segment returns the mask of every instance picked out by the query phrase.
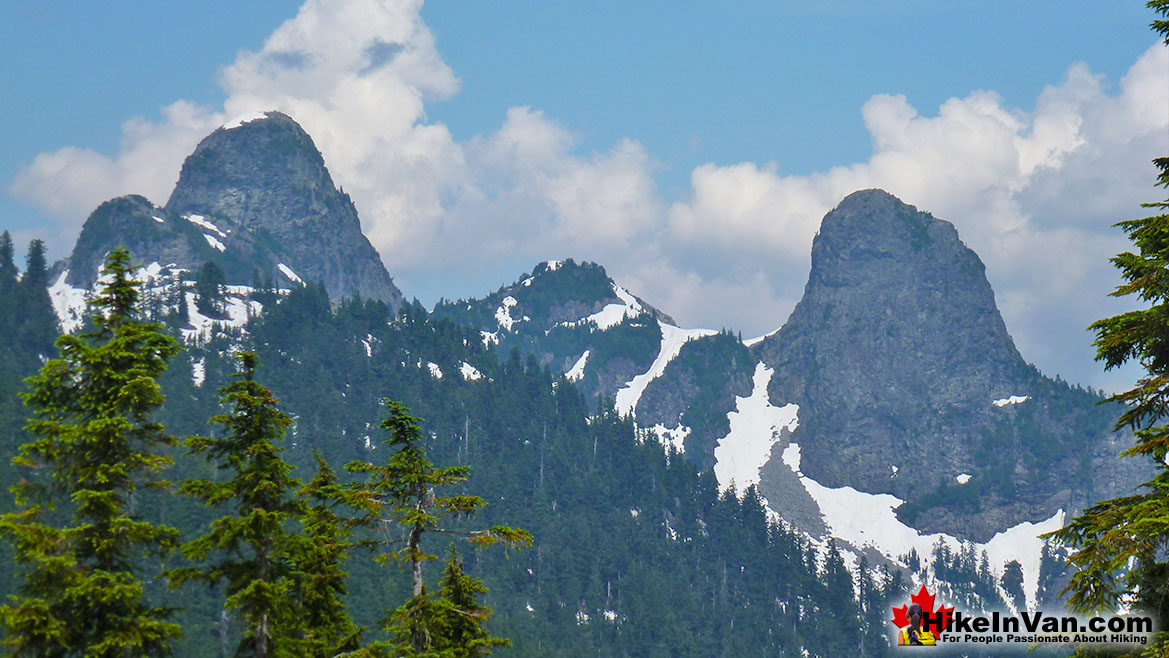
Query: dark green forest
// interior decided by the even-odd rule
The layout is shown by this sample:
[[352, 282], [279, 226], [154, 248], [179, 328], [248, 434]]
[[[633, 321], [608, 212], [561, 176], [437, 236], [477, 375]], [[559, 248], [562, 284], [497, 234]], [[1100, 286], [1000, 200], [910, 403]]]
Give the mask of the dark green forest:
[[[420, 418], [427, 455], [437, 466], [468, 465], [471, 475], [453, 491], [481, 496], [487, 504], [470, 522], [474, 527], [504, 524], [529, 530], [535, 541], [525, 550], [459, 548], [466, 572], [487, 585], [480, 602], [494, 611], [487, 627], [514, 645], [495, 649], [500, 656], [705, 656], [881, 655], [888, 650], [886, 600], [904, 590], [898, 575], [863, 568], [856, 582], [833, 545], [821, 556], [800, 536], [768, 520], [758, 495], [751, 490], [741, 499], [719, 491], [714, 477], [636, 433], [631, 420], [613, 415], [610, 403], [586, 400], [572, 383], [514, 351], [500, 355], [471, 327], [433, 318], [415, 301], [395, 316], [383, 303], [349, 299], [335, 305], [319, 285], [309, 284], [278, 299], [271, 290], [254, 293], [269, 306], [241, 332], [227, 332], [173, 356], [160, 381], [166, 400], [155, 416], [172, 436], [215, 436], [222, 430], [207, 420], [225, 412], [218, 390], [230, 382], [239, 350], [258, 354], [257, 381], [271, 390], [291, 422], [282, 443], [294, 477], [307, 482], [317, 473], [316, 453], [338, 470], [352, 460], [383, 465], [391, 452], [378, 425], [384, 414], [382, 398], [398, 400]], [[0, 354], [3, 451], [11, 457], [29, 437], [21, 428], [29, 414], [18, 398], [24, 378], [37, 372], [58, 331], [47, 294], [43, 246], [34, 243], [19, 281], [9, 240], [0, 263], [0, 303], [5, 341]], [[185, 565], [176, 553], [163, 564], [146, 558], [133, 566], [155, 604], [175, 607], [182, 634], [173, 644], [176, 656], [229, 656], [243, 628], [242, 620], [223, 611], [224, 589], [192, 582], [173, 589], [159, 573]], [[410, 598], [410, 574], [393, 564], [376, 564], [372, 550], [355, 548], [346, 562], [349, 612], [371, 641], [381, 638], [384, 616]], [[225, 477], [205, 461], [176, 446], [168, 449], [176, 464], [166, 473], [171, 489], [140, 494], [135, 505], [141, 517], [177, 528], [184, 542], [200, 536], [224, 511], [174, 493], [182, 479]], [[163, 300], [146, 298], [140, 305], [143, 319], [159, 321], [178, 336], [183, 314]], [[20, 578], [7, 558], [1, 576], [6, 592], [18, 592]], [[450, 537], [429, 538], [428, 553], [446, 555]], [[436, 562], [426, 570], [427, 586], [437, 590], [442, 568]], [[6, 488], [21, 476], [12, 468], [3, 470]], [[201, 362], [205, 378], [196, 384], [191, 368]], [[472, 379], [460, 374], [466, 363], [481, 375]]]

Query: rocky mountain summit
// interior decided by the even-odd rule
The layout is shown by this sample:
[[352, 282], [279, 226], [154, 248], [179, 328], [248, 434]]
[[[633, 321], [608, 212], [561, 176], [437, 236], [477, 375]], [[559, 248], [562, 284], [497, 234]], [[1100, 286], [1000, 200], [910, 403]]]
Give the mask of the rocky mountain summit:
[[612, 400], [619, 388], [650, 366], [658, 352], [663, 336], [661, 323], [673, 325], [672, 318], [627, 291], [612, 280], [599, 264], [570, 260], [542, 262], [520, 279], [480, 299], [440, 300], [432, 315], [477, 327], [486, 343], [497, 345], [504, 356], [513, 348], [533, 356], [539, 364], [567, 374], [589, 398], [602, 395]]
[[[802, 299], [782, 328], [753, 347], [753, 354], [773, 371], [766, 392], [774, 405], [793, 403], [799, 406], [799, 424], [790, 439], [801, 447], [802, 473], [827, 487], [850, 486], [862, 491], [893, 494], [907, 502], [897, 513], [921, 531], [943, 531], [984, 541], [999, 530], [1023, 521], [1037, 521], [1090, 500], [1113, 481], [1113, 473], [1101, 478], [1092, 470], [1093, 455], [1108, 434], [1117, 410], [1094, 406], [1096, 395], [1045, 377], [1021, 358], [1001, 318], [981, 260], [960, 239], [953, 225], [904, 203], [880, 189], [852, 193], [826, 215], [813, 244], [811, 273]], [[1107, 449], [1096, 457], [1111, 461], [1117, 450]], [[778, 463], [782, 457], [773, 450], [771, 461]]]
[[403, 299], [373, 246], [362, 233], [358, 214], [349, 196], [335, 186], [319, 151], [307, 133], [291, 118], [277, 111], [239, 117], [206, 136], [184, 163], [178, 182], [165, 207], [157, 207], [141, 196], [120, 197], [104, 203], [89, 217], [66, 265], [69, 284], [83, 288], [92, 286], [105, 253], [114, 246], [124, 245], [137, 257], [192, 271], [209, 261], [219, 266], [230, 284], [251, 285], [257, 272], [283, 287], [306, 281], [321, 281], [333, 299], [355, 296], [383, 301], [398, 309]]

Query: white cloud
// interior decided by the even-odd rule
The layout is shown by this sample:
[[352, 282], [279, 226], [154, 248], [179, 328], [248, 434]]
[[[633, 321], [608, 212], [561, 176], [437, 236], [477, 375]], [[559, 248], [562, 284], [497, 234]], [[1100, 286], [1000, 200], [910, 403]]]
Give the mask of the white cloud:
[[947, 100], [933, 115], [923, 115], [902, 95], [874, 95], [861, 110], [874, 147], [870, 159], [806, 176], [783, 175], [778, 163], [705, 164], [694, 169], [687, 199], [662, 200], [654, 181], [657, 163], [636, 140], [620, 140], [605, 151], [581, 154], [571, 131], [533, 107], [513, 107], [494, 132], [457, 143], [445, 126], [427, 121], [426, 103], [456, 95], [460, 81], [441, 58], [416, 0], [307, 0], [296, 16], [276, 29], [258, 52], [242, 52], [219, 75], [226, 100], [219, 109], [178, 101], [164, 108], [158, 121], [135, 117], [124, 124], [121, 146], [113, 156], [71, 146], [39, 155], [13, 179], [8, 191], [57, 218], [72, 235], [96, 204], [118, 194], [141, 193], [162, 204], [177, 178], [182, 160], [203, 136], [234, 115], [275, 108], [293, 116], [313, 136], [336, 180], [355, 200], [367, 233], [408, 296], [428, 281], [443, 280], [448, 295], [475, 295], [512, 279], [538, 259], [568, 256], [599, 261], [633, 290], [686, 325], [736, 328], [751, 336], [776, 328], [798, 300], [807, 276], [810, 244], [823, 214], [856, 188], [879, 187], [956, 224], [963, 238], [984, 259], [1008, 324], [1025, 356], [1049, 371], [1087, 382], [1095, 373], [1081, 328], [1104, 312], [1101, 299], [1115, 280], [1106, 259], [1125, 243], [1109, 224], [1140, 213], [1139, 202], [1153, 199], [1151, 158], [1169, 152], [1169, 49], [1154, 45], [1135, 63], [1114, 93], [1082, 63], [1070, 67], [1066, 80], [1045, 90], [1030, 111], [1007, 107], [998, 95], [986, 90]]

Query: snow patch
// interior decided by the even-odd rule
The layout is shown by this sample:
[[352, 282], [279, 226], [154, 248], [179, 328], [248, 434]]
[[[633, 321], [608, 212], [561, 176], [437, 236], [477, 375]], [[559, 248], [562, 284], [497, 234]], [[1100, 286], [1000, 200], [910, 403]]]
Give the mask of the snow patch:
[[544, 263], [548, 271], [555, 271], [562, 265], [563, 261], [557, 260], [549, 260]]
[[165, 223], [164, 219], [157, 216], [152, 216], [152, 219], [156, 222], [162, 224], [160, 223]]
[[465, 361], [463, 361], [460, 367], [460, 373], [464, 380], [472, 381], [480, 379], [482, 376], [481, 372], [473, 366]]
[[634, 415], [635, 408], [647, 385], [662, 374], [667, 366], [678, 354], [683, 345], [688, 341], [717, 333], [713, 330], [701, 329], [683, 329], [664, 323], [659, 320], [658, 324], [662, 333], [662, 342], [657, 356], [647, 372], [636, 376], [616, 393], [615, 409], [622, 415]]
[[205, 359], [201, 358], [192, 362], [192, 381], [195, 387], [201, 387], [205, 380], [206, 369], [205, 368]]
[[956, 476], [955, 479], [960, 485], [964, 485], [969, 482], [972, 476], [966, 473], [963, 473]]
[[[941, 542], [955, 552], [962, 550], [962, 543], [957, 538], [943, 533], [924, 534], [900, 521], [894, 511], [905, 502], [890, 494], [874, 494], [858, 491], [851, 487], [829, 488], [800, 473], [800, 452], [798, 444], [789, 443], [783, 454], [783, 460], [796, 475], [817, 504], [831, 535], [858, 548], [871, 546], [893, 561], [914, 549], [923, 559], [931, 555], [935, 544]], [[1007, 561], [1016, 560], [1023, 566], [1026, 607], [1033, 609], [1036, 603], [1040, 559], [1043, 542], [1037, 536], [1063, 527], [1065, 513], [1062, 509], [1040, 523], [1024, 522], [996, 534], [989, 542], [972, 544], [977, 552], [986, 551], [989, 563], [996, 576], [1000, 576]]]
[[656, 435], [663, 446], [671, 446], [679, 453], [685, 453], [684, 442], [691, 431], [690, 427], [679, 424], [680, 426], [670, 429], [659, 423], [646, 429]]
[[426, 362], [431, 376], [436, 379], [443, 379], [443, 373], [439, 365], [432, 362]]
[[[732, 486], [739, 492], [759, 483], [759, 471], [770, 458], [773, 445], [778, 442], [783, 430], [794, 431], [798, 425], [798, 404], [788, 404], [782, 407], [771, 406], [767, 387], [775, 371], [759, 361], [753, 376], [753, 391], [749, 397], [736, 397], [736, 410], [727, 414], [731, 430], [727, 436], [719, 440], [714, 452], [715, 461], [714, 472], [721, 488], [725, 489]], [[793, 459], [785, 449], [783, 458], [790, 468], [794, 462], [798, 467], [799, 453], [795, 451]]]
[[236, 117], [219, 127], [225, 131], [240, 127], [246, 123], [257, 120], [266, 119], [268, 116], [267, 112], [251, 112]]
[[571, 381], [579, 381], [583, 376], [585, 367], [591, 350], [586, 349], [579, 359], [575, 363], [565, 374], [566, 378]]
[[518, 304], [517, 300], [513, 297], [509, 295], [504, 298], [501, 305], [495, 311], [495, 318], [499, 326], [505, 330], [510, 332], [516, 320], [511, 317], [510, 313], [510, 309]]
[[293, 270], [283, 263], [279, 263], [276, 268], [287, 278], [294, 283], [303, 284], [304, 282]]
[[362, 339], [361, 342], [363, 345], [368, 358], [372, 358], [372, 346], [368, 338], [366, 339]]
[[218, 234], [222, 238], [226, 238], [227, 234], [205, 218], [204, 216], [196, 214], [188, 214], [182, 216], [182, 218], [195, 225]]
[[86, 290], [73, 287], [66, 282], [69, 273], [66, 269], [48, 289], [54, 310], [64, 332], [71, 333], [80, 328], [84, 321], [84, 315], [87, 308], [86, 300], [89, 294]]
[[481, 330], [480, 332], [482, 341], [485, 347], [492, 344], [497, 345], [499, 344], [498, 332], [489, 332]]
[[213, 236], [209, 234], [203, 234], [203, 236], [206, 240], [210, 246], [216, 249], [221, 252], [225, 252], [225, 245]]
[[750, 347], [761, 342], [765, 339], [774, 335], [780, 330], [780, 327], [768, 333], [754, 338], [747, 339], [743, 341], [743, 345]]
[[995, 406], [1001, 408], [1009, 405], [1020, 404], [1030, 399], [1030, 396], [1025, 396], [1013, 395], [1009, 397], [995, 400], [991, 403]]

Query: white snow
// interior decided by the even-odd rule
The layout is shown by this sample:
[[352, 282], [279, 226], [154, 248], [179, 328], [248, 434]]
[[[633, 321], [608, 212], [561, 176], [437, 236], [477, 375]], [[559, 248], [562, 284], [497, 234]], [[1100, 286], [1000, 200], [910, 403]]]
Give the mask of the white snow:
[[432, 362], [427, 362], [428, 369], [432, 377], [436, 379], [443, 379], [443, 373], [439, 365]]
[[961, 473], [954, 478], [959, 484], [963, 485], [969, 482], [972, 476], [966, 473]]
[[[798, 425], [798, 404], [788, 404], [782, 407], [773, 407], [766, 389], [775, 371], [758, 362], [753, 377], [753, 391], [749, 397], [736, 397], [736, 410], [727, 414], [731, 430], [727, 436], [719, 440], [714, 452], [715, 461], [714, 472], [721, 488], [735, 487], [739, 493], [759, 482], [759, 471], [770, 458], [773, 445], [779, 441], [783, 430], [794, 431]], [[792, 462], [784, 451], [784, 460], [791, 468]], [[798, 451], [794, 459], [798, 466]]]
[[205, 359], [201, 358], [192, 362], [192, 381], [195, 387], [201, 387], [205, 380]]
[[278, 263], [277, 268], [284, 276], [294, 283], [303, 284], [303, 281], [293, 270], [283, 263]]
[[750, 347], [761, 342], [765, 339], [776, 334], [780, 329], [780, 327], [768, 333], [757, 337], [744, 340], [743, 343], [745, 346]]
[[464, 380], [479, 380], [482, 376], [481, 372], [473, 366], [465, 361], [463, 361], [460, 367], [460, 373]]
[[1019, 404], [1025, 402], [1031, 398], [1028, 396], [1013, 395], [1009, 397], [995, 400], [991, 403], [997, 407], [1004, 407], [1008, 405]]
[[498, 345], [499, 341], [498, 332], [489, 332], [480, 330], [480, 332], [483, 343], [485, 347], [491, 344]]
[[688, 341], [717, 333], [713, 330], [701, 329], [683, 329], [658, 321], [662, 336], [662, 340], [657, 357], [646, 372], [636, 376], [616, 393], [615, 409], [622, 415], [633, 415], [637, 404], [647, 385], [663, 373], [668, 364], [676, 357], [684, 344]]
[[510, 332], [516, 320], [513, 319], [510, 314], [510, 309], [518, 303], [516, 299], [509, 295], [504, 298], [500, 307], [495, 310], [495, 318], [499, 326], [505, 330]]
[[71, 333], [82, 326], [87, 305], [88, 291], [73, 287], [66, 282], [69, 271], [65, 270], [48, 289], [54, 310], [64, 332]]
[[583, 376], [585, 367], [591, 350], [586, 349], [572, 367], [565, 373], [565, 377], [571, 381], [579, 381]]
[[684, 441], [691, 431], [690, 427], [679, 424], [679, 426], [671, 429], [659, 423], [647, 429], [655, 434], [664, 446], [671, 446], [679, 453], [685, 452], [684, 445]]
[[210, 318], [199, 313], [195, 301], [196, 296], [194, 292], [188, 291], [184, 292], [190, 325], [182, 329], [183, 339], [189, 343], [198, 343], [210, 338], [216, 327], [242, 327], [247, 323], [249, 316], [258, 316], [263, 308], [261, 304], [247, 299], [251, 289], [246, 286], [226, 286], [224, 298], [224, 312], [228, 318], [222, 319]]
[[221, 252], [225, 252], [225, 245], [210, 234], [203, 234], [203, 236], [211, 247], [215, 248]]
[[563, 261], [557, 260], [549, 260], [544, 263], [549, 271], [555, 271], [561, 266]]
[[152, 216], [152, 219], [158, 223], [165, 223], [164, 219], [157, 216]]
[[617, 619], [617, 613], [613, 610], [607, 609], [603, 611], [603, 615], [608, 622], [615, 623]]
[[[943, 533], [923, 534], [898, 520], [894, 512], [904, 501], [890, 494], [874, 494], [857, 491], [851, 487], [829, 488], [800, 473], [800, 450], [798, 444], [790, 443], [783, 452], [783, 460], [798, 477], [818, 506], [831, 535], [858, 548], [871, 546], [893, 561], [914, 549], [923, 559], [931, 555], [935, 544], [942, 542], [953, 551], [961, 551], [962, 543], [954, 537]], [[1033, 608], [1036, 602], [1040, 557], [1043, 542], [1037, 536], [1063, 526], [1064, 514], [1062, 508], [1051, 517], [1039, 523], [1023, 522], [995, 535], [988, 543], [973, 543], [976, 552], [986, 551], [990, 566], [997, 576], [1001, 576], [1005, 563], [1016, 559], [1023, 567], [1025, 592], [1028, 607]]]
[[253, 121], [267, 118], [267, 112], [251, 112], [236, 117], [219, 127], [222, 129], [229, 130], [240, 127], [244, 124]]
[[363, 345], [368, 358], [372, 358], [372, 347], [370, 341], [367, 339], [362, 339], [361, 342]]
[[214, 232], [222, 238], [226, 238], [227, 234], [212, 223], [206, 220], [204, 216], [196, 214], [188, 214], [182, 216], [182, 218], [195, 225]]

